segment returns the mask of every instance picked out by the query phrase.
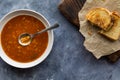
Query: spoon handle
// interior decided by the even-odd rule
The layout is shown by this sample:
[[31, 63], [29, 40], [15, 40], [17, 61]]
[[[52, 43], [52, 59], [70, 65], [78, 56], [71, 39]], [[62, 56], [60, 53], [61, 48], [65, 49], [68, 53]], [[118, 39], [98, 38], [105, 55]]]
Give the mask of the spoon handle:
[[59, 27], [59, 25], [60, 24], [56, 23], [55, 24], [49, 27], [47, 27], [47, 28], [40, 31], [32, 35], [34, 36], [42, 33], [55, 28]]

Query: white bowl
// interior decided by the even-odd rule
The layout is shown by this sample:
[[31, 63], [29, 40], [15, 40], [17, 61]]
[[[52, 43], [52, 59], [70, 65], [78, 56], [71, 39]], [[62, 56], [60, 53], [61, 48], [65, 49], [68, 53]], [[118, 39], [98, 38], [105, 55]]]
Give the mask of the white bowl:
[[[54, 39], [53, 31], [51, 30], [49, 31], [48, 32], [48, 37], [49, 41], [48, 39], [48, 45], [42, 56], [41, 56], [37, 59], [31, 62], [25, 63], [18, 62], [8, 57], [4, 51], [2, 47], [1, 42], [1, 40], [0, 41], [0, 45], [1, 45], [0, 50], [0, 55], [3, 60], [10, 65], [18, 68], [29, 68], [34, 66], [42, 62], [49, 54], [52, 48]], [[2, 31], [3, 28], [8, 21], [14, 17], [21, 15], [29, 15], [34, 17], [40, 20], [45, 26], [46, 27], [50, 26], [50, 25], [46, 18], [39, 13], [32, 10], [24, 9], [21, 9], [17, 10], [10, 12], [1, 19], [0, 24], [0, 30]], [[1, 39], [1, 37], [0, 38]]]

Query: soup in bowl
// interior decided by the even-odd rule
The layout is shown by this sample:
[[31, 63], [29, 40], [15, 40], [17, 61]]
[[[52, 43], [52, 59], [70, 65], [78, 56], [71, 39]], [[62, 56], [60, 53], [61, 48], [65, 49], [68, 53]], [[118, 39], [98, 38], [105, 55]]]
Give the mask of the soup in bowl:
[[1, 29], [1, 49], [0, 55], [3, 60], [12, 66], [19, 68], [27, 68], [32, 67], [42, 62], [49, 54], [52, 48], [53, 42], [53, 31], [51, 30], [47, 32], [45, 32], [34, 37], [34, 38], [31, 43], [27, 46], [23, 46], [19, 44], [18, 39], [19, 35], [23, 34], [21, 33], [26, 33], [33, 34], [44, 29], [49, 26], [50, 26], [49, 22], [47, 21], [45, 17], [41, 15], [41, 14], [31, 10], [23, 9], [25, 10], [17, 10], [9, 13], [4, 17], [2, 19], [0, 23]]

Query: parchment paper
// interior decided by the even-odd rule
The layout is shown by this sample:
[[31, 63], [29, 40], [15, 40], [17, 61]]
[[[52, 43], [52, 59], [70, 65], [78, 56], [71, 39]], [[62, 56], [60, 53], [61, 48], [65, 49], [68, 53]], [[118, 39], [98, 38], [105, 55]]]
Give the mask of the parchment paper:
[[103, 56], [111, 54], [119, 50], [120, 50], [120, 39], [116, 41], [113, 41], [115, 42], [109, 40], [103, 36], [98, 33], [98, 28], [94, 27], [89, 23], [87, 21], [85, 17], [89, 10], [93, 8], [101, 7], [106, 8], [112, 12], [113, 11], [117, 11], [120, 15], [120, 0], [87, 0], [82, 9], [78, 14], [79, 19], [80, 23], [80, 30], [79, 30], [81, 33], [85, 38], [84, 45], [87, 50], [93, 53], [94, 56], [98, 59]]

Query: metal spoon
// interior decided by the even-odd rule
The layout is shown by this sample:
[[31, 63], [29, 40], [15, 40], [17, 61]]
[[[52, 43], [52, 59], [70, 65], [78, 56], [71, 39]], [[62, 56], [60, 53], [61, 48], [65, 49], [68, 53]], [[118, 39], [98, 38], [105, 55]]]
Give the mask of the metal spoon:
[[57, 23], [47, 28], [33, 34], [25, 33], [21, 33], [23, 34], [19, 35], [18, 40], [19, 44], [23, 46], [26, 46], [30, 44], [35, 36], [47, 31], [55, 28], [59, 27], [59, 23], [58, 25]]

